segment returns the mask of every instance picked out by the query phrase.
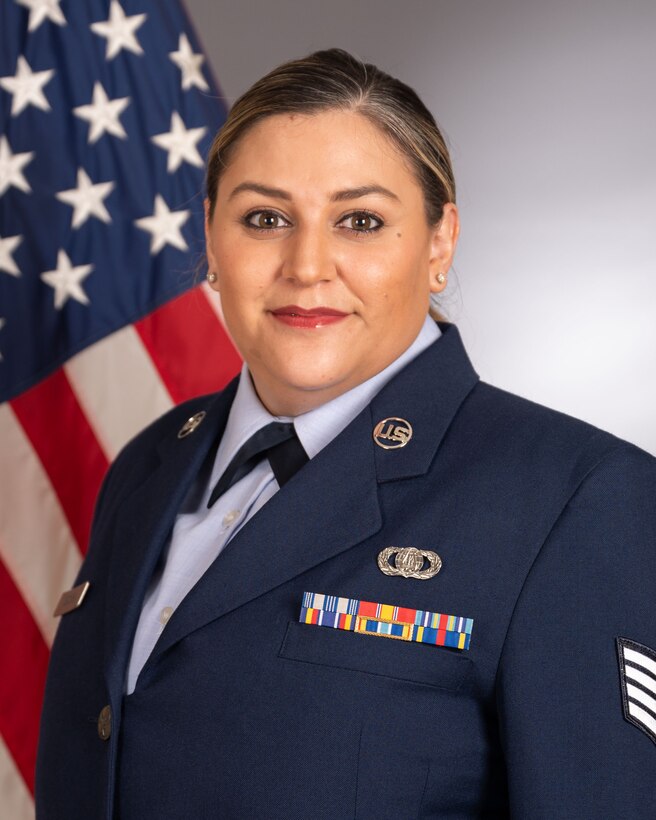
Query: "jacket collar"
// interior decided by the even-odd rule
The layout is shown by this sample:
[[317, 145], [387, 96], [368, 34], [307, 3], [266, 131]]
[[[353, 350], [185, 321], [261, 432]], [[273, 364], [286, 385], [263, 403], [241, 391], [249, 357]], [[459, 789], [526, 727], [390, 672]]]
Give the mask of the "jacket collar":
[[429, 469], [441, 442], [460, 405], [477, 382], [478, 377], [466, 353], [456, 326], [448, 323], [438, 323], [443, 335], [414, 360], [379, 392], [370, 405], [373, 424], [389, 418], [400, 418], [410, 423], [412, 430], [412, 439], [402, 448], [387, 450], [374, 444], [373, 448], [377, 478], [379, 482], [391, 481], [425, 474]]

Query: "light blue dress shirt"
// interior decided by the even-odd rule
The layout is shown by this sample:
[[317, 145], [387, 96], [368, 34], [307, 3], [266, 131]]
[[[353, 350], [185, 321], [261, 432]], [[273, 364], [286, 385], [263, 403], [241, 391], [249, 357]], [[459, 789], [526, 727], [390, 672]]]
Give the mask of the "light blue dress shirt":
[[292, 418], [272, 416], [260, 402], [245, 362], [242, 368], [239, 384], [209, 477], [201, 474], [191, 489], [176, 519], [169, 541], [146, 594], [134, 639], [127, 677], [127, 693], [134, 691], [138, 675], [175, 609], [237, 532], [279, 489], [268, 460], [264, 459], [249, 473], [231, 487], [208, 510], [207, 505], [212, 489], [238, 450], [257, 430], [273, 421], [293, 421], [298, 436], [309, 458], [313, 457], [347, 426], [398, 371], [439, 338], [441, 333], [436, 323], [428, 316], [417, 338], [397, 359], [373, 377], [311, 411]]

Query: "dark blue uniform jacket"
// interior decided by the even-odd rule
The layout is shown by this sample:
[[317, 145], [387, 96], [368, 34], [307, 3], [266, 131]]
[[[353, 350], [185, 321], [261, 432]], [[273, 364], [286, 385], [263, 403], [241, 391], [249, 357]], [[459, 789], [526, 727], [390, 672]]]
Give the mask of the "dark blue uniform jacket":
[[[77, 580], [91, 582], [84, 604], [62, 618], [53, 650], [41, 730], [36, 796], [39, 820], [159, 820], [185, 818], [312, 820], [511, 817], [531, 820], [656, 818], [656, 736], [643, 721], [630, 720], [616, 642], [624, 637], [648, 652], [656, 648], [656, 461], [649, 454], [598, 429], [480, 382], [468, 359], [455, 326], [445, 324], [443, 336], [391, 380], [349, 426], [285, 485], [237, 534], [172, 616], [129, 697], [124, 695], [126, 666], [143, 596], [187, 489], [222, 434], [237, 384], [175, 408], [134, 439], [115, 461], [99, 496], [90, 550]], [[304, 590], [473, 618], [468, 651], [364, 635], [297, 622]], [[387, 546], [434, 550], [443, 560], [442, 570], [430, 580], [386, 576], [378, 567], [377, 556]], [[401, 449], [381, 449], [371, 435], [377, 422], [390, 416], [408, 420], [413, 438]], [[177, 438], [185, 419], [201, 410], [208, 414], [191, 436]], [[111, 735], [101, 740], [96, 721], [104, 706], [111, 708]], [[648, 685], [641, 688], [649, 716]]]

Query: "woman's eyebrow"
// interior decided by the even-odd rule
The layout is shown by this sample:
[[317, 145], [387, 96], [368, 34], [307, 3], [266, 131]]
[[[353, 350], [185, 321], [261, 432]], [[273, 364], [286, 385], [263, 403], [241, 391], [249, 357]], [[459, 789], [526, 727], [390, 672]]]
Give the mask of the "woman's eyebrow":
[[[361, 186], [354, 188], [345, 189], [334, 192], [330, 197], [330, 202], [338, 202], [360, 198], [368, 195], [375, 194], [381, 195], [394, 200], [399, 201], [399, 197], [387, 188], [376, 184], [370, 184]], [[271, 197], [287, 200], [292, 200], [292, 195], [288, 191], [254, 182], [246, 181], [236, 186], [230, 194], [228, 199], [231, 200], [240, 193], [248, 191]]]
[[249, 191], [267, 196], [288, 200], [292, 199], [291, 194], [287, 191], [253, 182], [246, 181], [236, 186], [230, 194], [228, 198], [230, 200], [240, 193], [245, 191]]
[[387, 188], [376, 184], [371, 184], [350, 189], [346, 189], [335, 192], [331, 195], [330, 200], [336, 202], [360, 198], [372, 194], [378, 194], [394, 200], [399, 201], [399, 197]]

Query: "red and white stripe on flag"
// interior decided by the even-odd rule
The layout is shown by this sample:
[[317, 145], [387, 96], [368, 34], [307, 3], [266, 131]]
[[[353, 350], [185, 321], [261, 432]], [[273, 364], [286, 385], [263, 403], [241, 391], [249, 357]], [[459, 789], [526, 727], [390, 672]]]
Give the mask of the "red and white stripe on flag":
[[87, 348], [27, 392], [0, 406], [0, 475], [2, 479], [0, 499], [0, 621], [4, 626], [0, 652], [0, 797], [2, 815], [17, 820], [33, 816], [34, 770], [40, 709], [50, 648], [57, 624], [52, 613], [61, 592], [71, 587], [86, 549], [95, 499], [108, 465], [125, 443], [156, 417], [180, 401], [222, 388], [238, 370], [241, 362], [223, 327], [217, 297], [205, 284], [183, 294], [142, 319]]
[[177, 402], [222, 388], [239, 369], [240, 360], [223, 327], [216, 295], [206, 285], [196, 286], [194, 267], [203, 239], [203, 158], [225, 117], [225, 106], [182, 5], [176, 0], [86, 0], [81, 4], [56, 0], [6, 0], [0, 4], [0, 174], [0, 624], [0, 818], [26, 820], [34, 816], [34, 776], [39, 720], [49, 654], [57, 624], [52, 612], [61, 593], [72, 585], [87, 547], [95, 500], [108, 465], [128, 440]]

